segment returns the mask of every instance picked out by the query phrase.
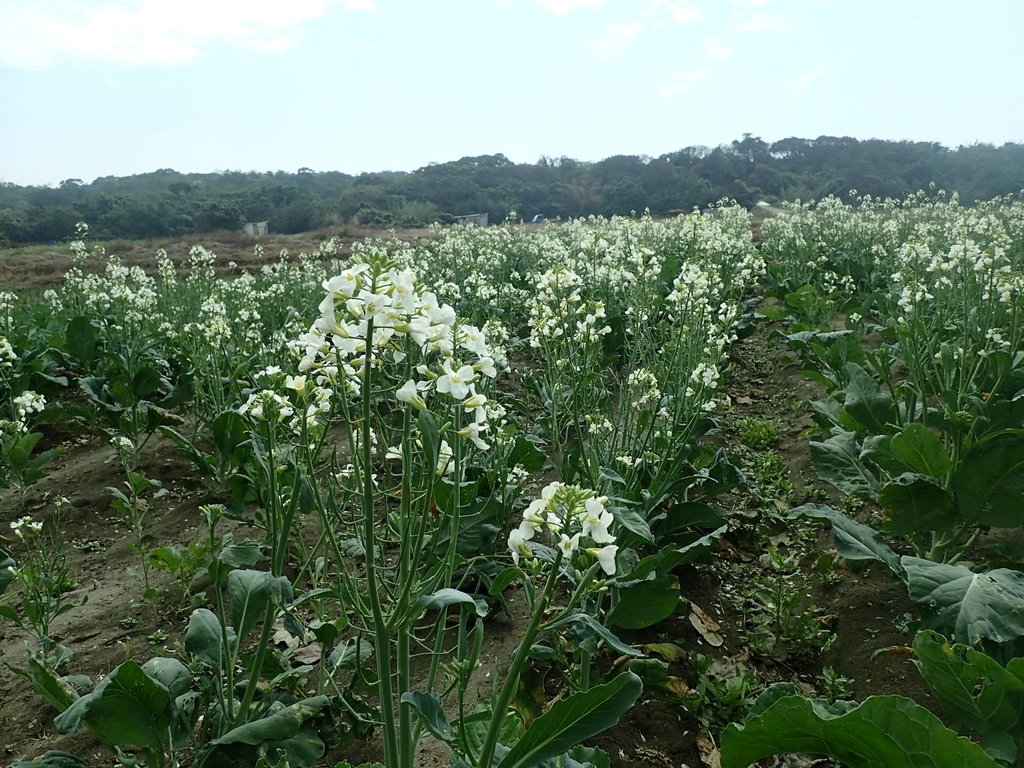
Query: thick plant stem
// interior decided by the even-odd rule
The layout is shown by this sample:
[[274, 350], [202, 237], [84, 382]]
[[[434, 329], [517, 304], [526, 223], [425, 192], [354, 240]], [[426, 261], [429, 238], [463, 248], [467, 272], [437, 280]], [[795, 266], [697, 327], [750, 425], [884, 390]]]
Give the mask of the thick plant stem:
[[553, 563], [543, 592], [533, 607], [533, 614], [493, 707], [487, 733], [477, 763], [478, 768], [491, 768], [501, 724], [505, 717], [510, 703], [517, 688], [521, 671], [526, 661], [531, 647], [541, 625], [544, 613], [555, 587], [564, 553], [559, 549]]

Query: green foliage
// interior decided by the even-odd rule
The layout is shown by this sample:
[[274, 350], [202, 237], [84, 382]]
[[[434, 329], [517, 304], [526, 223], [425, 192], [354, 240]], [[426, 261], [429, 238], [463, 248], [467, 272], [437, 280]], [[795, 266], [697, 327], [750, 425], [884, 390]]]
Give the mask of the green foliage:
[[758, 760], [780, 754], [805, 753], [827, 756], [851, 768], [994, 768], [997, 764], [978, 746], [948, 729], [930, 712], [909, 699], [897, 696], [873, 696], [862, 703], [842, 702], [831, 704], [791, 694], [792, 685], [777, 685], [762, 694], [744, 724], [728, 726], [721, 738], [721, 768], [745, 768]]
[[1003, 666], [988, 655], [962, 644], [950, 645], [944, 637], [934, 632], [919, 632], [914, 641], [915, 663], [944, 710], [951, 715], [964, 733], [973, 732], [981, 735], [984, 748], [992, 757], [1009, 762], [1015, 762], [1024, 736], [1024, 658], [1016, 657]]
[[555, 703], [522, 734], [501, 761], [502, 768], [532, 768], [551, 758], [558, 756], [617, 723], [623, 714], [630, 709], [642, 692], [641, 678], [630, 672], [623, 672], [609, 682], [575, 694]]

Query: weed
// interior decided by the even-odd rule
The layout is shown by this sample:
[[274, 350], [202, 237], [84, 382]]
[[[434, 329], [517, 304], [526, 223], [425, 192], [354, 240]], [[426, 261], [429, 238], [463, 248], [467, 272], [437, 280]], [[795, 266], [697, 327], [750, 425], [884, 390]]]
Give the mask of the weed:
[[769, 448], [779, 440], [781, 432], [778, 423], [772, 420], [753, 417], [745, 417], [738, 420], [736, 427], [744, 444], [754, 450], [761, 450]]

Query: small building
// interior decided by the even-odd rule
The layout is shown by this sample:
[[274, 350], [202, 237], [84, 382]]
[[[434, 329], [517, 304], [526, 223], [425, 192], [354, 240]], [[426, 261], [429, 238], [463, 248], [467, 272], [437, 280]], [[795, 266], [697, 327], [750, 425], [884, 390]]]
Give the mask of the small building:
[[248, 222], [243, 225], [242, 231], [246, 234], [252, 237], [262, 237], [268, 235], [269, 227], [269, 221], [264, 221], [260, 222]]
[[472, 225], [484, 227], [488, 226], [488, 213], [483, 213], [455, 216], [453, 217], [455, 225]]

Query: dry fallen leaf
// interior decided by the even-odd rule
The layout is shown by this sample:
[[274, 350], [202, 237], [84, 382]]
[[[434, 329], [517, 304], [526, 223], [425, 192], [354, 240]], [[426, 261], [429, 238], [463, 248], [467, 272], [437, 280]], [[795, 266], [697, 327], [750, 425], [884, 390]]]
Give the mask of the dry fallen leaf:
[[721, 768], [720, 755], [719, 750], [712, 740], [703, 734], [698, 734], [697, 739], [697, 743], [698, 749], [702, 763], [709, 768]]
[[713, 647], [719, 647], [725, 643], [721, 633], [721, 626], [709, 616], [698, 606], [691, 601], [689, 620], [692, 625], [706, 642]]

